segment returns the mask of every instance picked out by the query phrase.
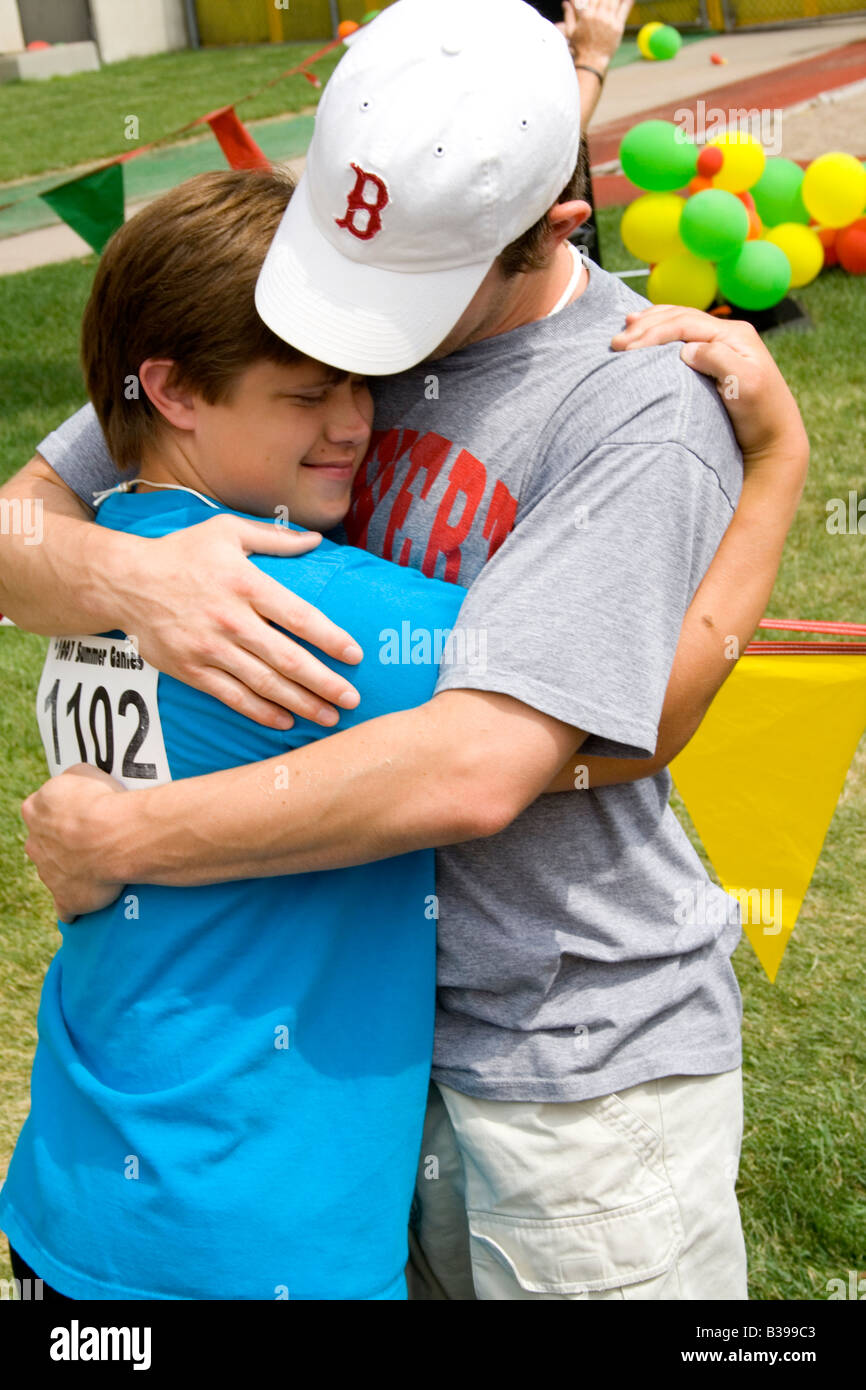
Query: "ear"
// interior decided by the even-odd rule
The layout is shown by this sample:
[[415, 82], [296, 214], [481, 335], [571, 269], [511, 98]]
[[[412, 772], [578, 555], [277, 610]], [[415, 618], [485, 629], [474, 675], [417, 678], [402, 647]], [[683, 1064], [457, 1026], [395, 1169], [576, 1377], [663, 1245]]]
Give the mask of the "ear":
[[196, 396], [191, 391], [168, 384], [174, 362], [170, 359], [146, 359], [139, 368], [139, 379], [148, 398], [169, 424], [184, 430], [193, 430], [196, 424]]
[[587, 202], [582, 200], [571, 200], [567, 202], [554, 205], [550, 210], [548, 216], [551, 229], [551, 235], [556, 245], [565, 241], [590, 215], [592, 211], [591, 205]]

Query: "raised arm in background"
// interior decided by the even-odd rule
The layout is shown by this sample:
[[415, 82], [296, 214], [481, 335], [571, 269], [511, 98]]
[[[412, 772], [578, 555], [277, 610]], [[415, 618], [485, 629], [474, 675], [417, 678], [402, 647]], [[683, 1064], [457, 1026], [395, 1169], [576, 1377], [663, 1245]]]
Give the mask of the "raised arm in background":
[[613, 56], [621, 42], [627, 17], [632, 7], [632, 0], [562, 0], [563, 20], [557, 26], [568, 40], [576, 70], [580, 90], [581, 130], [586, 131], [600, 99], [603, 81]]

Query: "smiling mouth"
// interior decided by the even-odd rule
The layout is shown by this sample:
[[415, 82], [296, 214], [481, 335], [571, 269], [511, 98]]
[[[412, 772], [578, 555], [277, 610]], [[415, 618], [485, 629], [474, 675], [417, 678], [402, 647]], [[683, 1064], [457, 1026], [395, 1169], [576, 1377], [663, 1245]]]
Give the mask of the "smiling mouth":
[[354, 465], [353, 460], [347, 461], [326, 461], [315, 463], [307, 462], [303, 462], [301, 466], [319, 470], [323, 469], [334, 472], [351, 472]]

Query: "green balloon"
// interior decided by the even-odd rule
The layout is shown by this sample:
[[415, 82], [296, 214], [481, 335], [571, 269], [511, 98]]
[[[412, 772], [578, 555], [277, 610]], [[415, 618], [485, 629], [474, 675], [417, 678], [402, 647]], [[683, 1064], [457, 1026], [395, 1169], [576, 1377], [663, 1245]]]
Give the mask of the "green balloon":
[[381, 9], [374, 9], [364, 14], [360, 22], [361, 26], [362, 26], [370, 22], [381, 13]]
[[680, 237], [687, 249], [697, 256], [714, 261], [724, 259], [734, 254], [746, 240], [749, 229], [749, 215], [743, 202], [732, 193], [719, 189], [707, 189], [691, 196], [685, 203], [679, 226]]
[[771, 307], [783, 299], [789, 288], [792, 274], [790, 263], [782, 250], [770, 242], [755, 240], [746, 243], [736, 255], [720, 263], [717, 267], [719, 293], [734, 306], [750, 310], [761, 310]]
[[684, 187], [696, 173], [698, 150], [685, 134], [682, 128], [664, 120], [649, 120], [639, 123], [627, 132], [621, 143], [619, 155], [623, 171], [628, 178], [639, 187], [651, 191], [672, 191]]
[[807, 225], [811, 218], [802, 200], [801, 192], [804, 170], [791, 160], [779, 157], [770, 157], [766, 162], [764, 170], [760, 178], [750, 191], [754, 199], [757, 211], [765, 227], [773, 227], [786, 222], [795, 222]]
[[682, 39], [679, 33], [673, 26], [664, 25], [659, 29], [654, 31], [648, 41], [648, 47], [654, 58], [658, 60], [672, 59], [678, 53], [682, 44]]

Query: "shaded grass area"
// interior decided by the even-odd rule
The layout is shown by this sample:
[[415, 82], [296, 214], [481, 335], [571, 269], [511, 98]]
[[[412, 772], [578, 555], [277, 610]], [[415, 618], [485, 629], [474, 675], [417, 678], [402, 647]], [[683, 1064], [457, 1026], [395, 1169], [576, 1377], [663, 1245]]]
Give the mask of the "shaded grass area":
[[[201, 115], [234, 102], [317, 51], [322, 43], [257, 45], [160, 54], [107, 65], [96, 72], [44, 80], [0, 84], [0, 183], [99, 160], [163, 137]], [[301, 75], [286, 79], [237, 109], [243, 122], [297, 111], [316, 104], [321, 93]], [[341, 46], [314, 66], [323, 84], [344, 51]], [[127, 117], [138, 117], [138, 140], [126, 139]], [[0, 203], [15, 195], [13, 190], [0, 190]]]
[[[734, 961], [743, 990], [746, 1069], [746, 1132], [739, 1190], [749, 1252], [752, 1299], [824, 1299], [828, 1280], [863, 1268], [866, 1245], [866, 1195], [863, 1160], [866, 1081], [857, 1062], [866, 1028], [866, 1005], [862, 988], [866, 861], [866, 744], [860, 743], [797, 927], [775, 985], [770, 985], [747, 942], [739, 948]], [[859, 620], [863, 612], [864, 539], [827, 534], [825, 502], [865, 483], [858, 443], [866, 427], [866, 405], [857, 387], [862, 372], [856, 329], [862, 318], [864, 285], [835, 270], [797, 294], [814, 322], [811, 333], [787, 330], [767, 338], [802, 407], [814, 446], [811, 474], [769, 610], [773, 616]], [[0, 714], [7, 771], [0, 792], [0, 840], [4, 862], [0, 956], [0, 1034], [4, 1038], [0, 1085], [0, 1174], [4, 1170], [24, 1117], [41, 979], [59, 940], [48, 896], [22, 852], [24, 833], [17, 806], [46, 774], [32, 713], [45, 639], [0, 628]], [[83, 385], [76, 365], [78, 325], [96, 262], [91, 257], [0, 280], [0, 480], [28, 459], [37, 440], [83, 402]], [[633, 262], [618, 242], [619, 209], [606, 209], [599, 218], [606, 265], [617, 270]], [[802, 765], [803, 797], [809, 796], [810, 761], [820, 747], [821, 730], [804, 729], [803, 747], [791, 751]], [[3, 1248], [0, 1277], [10, 1276]]]

